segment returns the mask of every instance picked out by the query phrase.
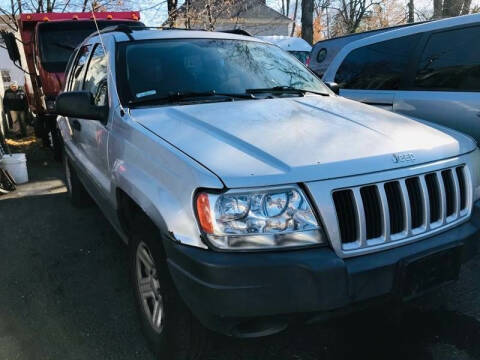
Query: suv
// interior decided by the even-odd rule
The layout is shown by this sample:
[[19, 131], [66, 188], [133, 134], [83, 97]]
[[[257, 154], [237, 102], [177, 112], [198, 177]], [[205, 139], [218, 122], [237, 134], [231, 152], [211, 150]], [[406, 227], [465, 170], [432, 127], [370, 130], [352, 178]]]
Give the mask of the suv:
[[64, 141], [66, 178], [70, 197], [74, 205], [85, 205], [92, 197], [129, 247], [131, 275], [143, 330], [158, 354], [170, 351], [169, 359], [194, 359], [208, 340], [206, 328], [235, 337], [259, 337], [279, 332], [295, 321], [313, 322], [372, 299], [410, 298], [457, 278], [461, 263], [476, 254], [480, 231], [480, 152], [473, 139], [449, 129], [435, 128], [399, 115], [336, 96], [301, 63], [277, 47], [251, 37], [218, 32], [113, 28], [91, 36], [76, 50], [67, 72], [66, 90], [57, 97], [58, 124]]
[[340, 95], [406, 115], [438, 123], [466, 133], [480, 141], [480, 41], [480, 13], [410, 26], [380, 34], [350, 43], [342, 49], [330, 64], [322, 79], [327, 82], [335, 82], [340, 86]]

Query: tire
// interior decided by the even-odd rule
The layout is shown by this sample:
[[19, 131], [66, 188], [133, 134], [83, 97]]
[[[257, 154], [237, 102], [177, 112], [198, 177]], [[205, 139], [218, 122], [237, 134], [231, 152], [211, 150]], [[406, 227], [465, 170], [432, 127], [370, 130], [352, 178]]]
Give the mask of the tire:
[[89, 206], [93, 204], [93, 200], [92, 199], [79, 179], [76, 173], [74, 168], [72, 167], [68, 158], [64, 151], [63, 155], [65, 174], [66, 184], [68, 192], [68, 195], [72, 204], [76, 207], [81, 208]]
[[[207, 330], [196, 320], [179, 295], [170, 276], [164, 253], [158, 228], [147, 218], [143, 215], [136, 216], [143, 218], [133, 222], [134, 228], [130, 235], [129, 247], [130, 257], [130, 270], [138, 314], [140, 319], [142, 330], [147, 339], [152, 350], [159, 359], [178, 360], [200, 360], [207, 350], [210, 337]], [[161, 309], [155, 319], [153, 315], [155, 307]]]

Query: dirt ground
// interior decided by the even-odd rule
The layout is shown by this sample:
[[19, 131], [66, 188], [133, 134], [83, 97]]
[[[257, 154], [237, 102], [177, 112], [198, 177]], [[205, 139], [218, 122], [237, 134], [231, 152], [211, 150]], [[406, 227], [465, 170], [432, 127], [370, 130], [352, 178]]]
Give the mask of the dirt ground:
[[[12, 143], [13, 150], [27, 150], [30, 179], [28, 184], [20, 186], [15, 193], [0, 197], [0, 359], [38, 360], [109, 359], [153, 359], [139, 328], [127, 271], [127, 250], [98, 208], [76, 209], [68, 203], [61, 165], [54, 162], [50, 152], [33, 144], [21, 147]], [[250, 360], [389, 359], [432, 359], [436, 360], [465, 359], [480, 359], [480, 256], [464, 267], [459, 282], [407, 305], [405, 315], [395, 322], [377, 309], [372, 309], [325, 324], [290, 329], [283, 333], [266, 339], [245, 341], [216, 337], [208, 360]]]

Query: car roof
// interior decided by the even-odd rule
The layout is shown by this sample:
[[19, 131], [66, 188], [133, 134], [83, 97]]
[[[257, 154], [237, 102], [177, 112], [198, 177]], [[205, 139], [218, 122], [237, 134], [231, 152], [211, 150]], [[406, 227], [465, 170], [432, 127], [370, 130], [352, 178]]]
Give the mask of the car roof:
[[446, 29], [464, 25], [471, 25], [480, 24], [480, 14], [471, 14], [473, 15], [468, 15], [433, 21], [425, 23], [416, 24], [411, 26], [392, 30], [356, 40], [345, 45], [334, 57], [327, 65], [326, 71], [323, 78], [327, 81], [332, 77], [345, 57], [354, 50], [362, 47], [384, 41], [398, 38], [410, 35], [432, 31]]
[[224, 32], [220, 32], [197, 30], [166, 28], [161, 29], [137, 28], [132, 27], [127, 31], [117, 30], [111, 29], [105, 34], [101, 32], [102, 36], [106, 35], [107, 33], [113, 35], [116, 42], [129, 41], [135, 41], [163, 39], [221, 39], [240, 40], [261, 42], [265, 41], [250, 36], [235, 34]]
[[354, 41], [346, 45], [344, 49], [352, 49], [382, 41], [429, 31], [439, 30], [447, 28], [478, 23], [480, 23], [480, 14], [470, 14], [472, 15], [467, 15], [433, 21], [424, 23], [416, 24], [411, 26], [395, 29], [377, 34]]

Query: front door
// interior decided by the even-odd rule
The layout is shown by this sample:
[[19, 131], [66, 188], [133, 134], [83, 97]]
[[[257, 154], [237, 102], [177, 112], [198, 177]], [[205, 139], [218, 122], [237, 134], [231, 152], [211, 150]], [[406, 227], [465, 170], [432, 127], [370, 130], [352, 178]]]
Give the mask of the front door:
[[[94, 193], [98, 204], [105, 210], [109, 209], [108, 198], [110, 191], [110, 183], [108, 159], [108, 150], [109, 125], [108, 121], [103, 122], [95, 120], [77, 119], [79, 123], [79, 139], [83, 165], [86, 177], [91, 184], [91, 189]], [[96, 106], [103, 106], [108, 105], [108, 59], [104, 51], [102, 44], [96, 44], [93, 49], [86, 68], [84, 79], [81, 90], [91, 92]]]

